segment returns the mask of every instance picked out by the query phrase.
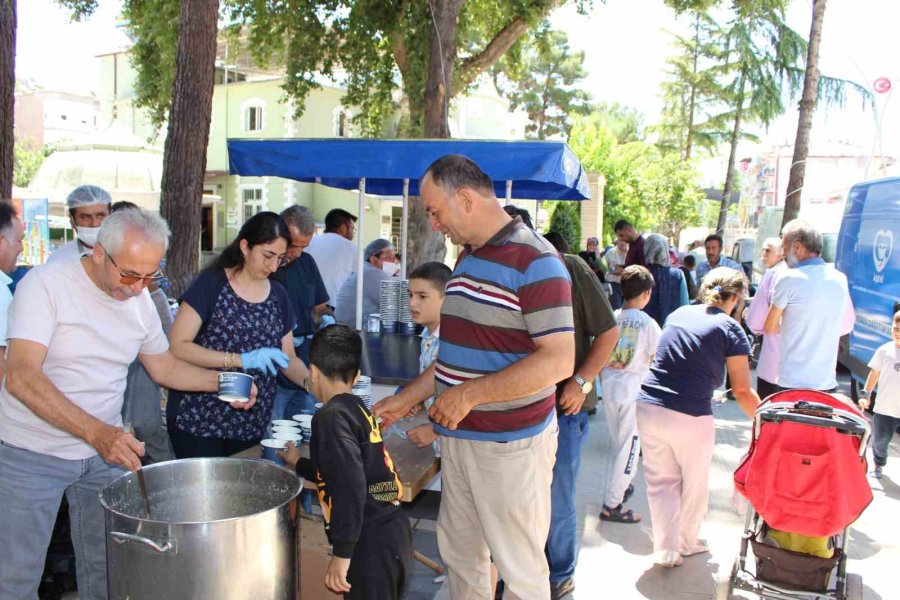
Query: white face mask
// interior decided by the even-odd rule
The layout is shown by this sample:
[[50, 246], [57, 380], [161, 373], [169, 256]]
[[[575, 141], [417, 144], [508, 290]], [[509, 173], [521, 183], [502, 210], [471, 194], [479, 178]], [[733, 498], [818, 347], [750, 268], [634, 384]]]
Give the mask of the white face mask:
[[400, 267], [399, 263], [391, 262], [382, 262], [382, 270], [390, 276], [393, 276], [400, 271]]
[[90, 247], [96, 245], [100, 227], [76, 227], [77, 235], [81, 242]]

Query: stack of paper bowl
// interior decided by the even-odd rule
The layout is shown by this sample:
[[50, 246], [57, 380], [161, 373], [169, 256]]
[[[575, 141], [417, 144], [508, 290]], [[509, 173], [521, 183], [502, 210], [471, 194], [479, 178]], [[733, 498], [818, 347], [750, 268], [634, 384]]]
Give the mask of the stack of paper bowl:
[[372, 405], [372, 401], [371, 397], [372, 385], [370, 377], [361, 375], [357, 383], [353, 385], [352, 390], [353, 394], [361, 398], [366, 407], [371, 411]]
[[379, 305], [379, 312], [382, 324], [382, 332], [391, 333], [395, 332], [398, 323], [400, 319], [400, 301], [399, 297], [401, 288], [401, 281], [392, 277], [391, 279], [382, 281], [381, 285]]
[[272, 432], [270, 440], [263, 440], [262, 446], [267, 447], [276, 447], [273, 445], [267, 445], [266, 442], [279, 443], [284, 447], [285, 443], [289, 441], [293, 442], [298, 446], [302, 439], [302, 434], [300, 430], [300, 426], [295, 420], [281, 419], [276, 419], [271, 422], [271, 428]]
[[302, 434], [304, 443], [309, 443], [311, 439], [311, 425], [313, 416], [306, 414], [298, 414], [293, 416], [294, 421], [298, 423], [301, 434]]
[[402, 334], [413, 335], [416, 333], [416, 325], [412, 317], [409, 305], [409, 295], [408, 291], [409, 285], [409, 280], [401, 280], [400, 284], [399, 295], [400, 308], [399, 313], [399, 319], [397, 327], [397, 332]]

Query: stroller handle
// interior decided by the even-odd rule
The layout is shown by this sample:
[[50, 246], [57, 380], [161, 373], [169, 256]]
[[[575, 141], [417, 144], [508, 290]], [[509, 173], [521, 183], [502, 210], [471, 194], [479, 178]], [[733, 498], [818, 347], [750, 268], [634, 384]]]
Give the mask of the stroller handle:
[[834, 429], [862, 438], [859, 445], [859, 455], [864, 457], [871, 433], [871, 428], [868, 422], [862, 417], [852, 412], [813, 402], [800, 401], [795, 403], [783, 402], [770, 402], [760, 406], [756, 413], [754, 420], [754, 440], [758, 439], [762, 422], [779, 422], [788, 421], [818, 427]]

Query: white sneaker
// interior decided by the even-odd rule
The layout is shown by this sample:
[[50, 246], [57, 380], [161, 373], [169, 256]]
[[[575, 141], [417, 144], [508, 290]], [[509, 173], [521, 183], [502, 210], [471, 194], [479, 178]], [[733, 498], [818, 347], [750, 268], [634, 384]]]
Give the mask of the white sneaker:
[[680, 553], [673, 550], [664, 550], [658, 552], [654, 563], [665, 568], [673, 568], [681, 565], [683, 561], [682, 555]]

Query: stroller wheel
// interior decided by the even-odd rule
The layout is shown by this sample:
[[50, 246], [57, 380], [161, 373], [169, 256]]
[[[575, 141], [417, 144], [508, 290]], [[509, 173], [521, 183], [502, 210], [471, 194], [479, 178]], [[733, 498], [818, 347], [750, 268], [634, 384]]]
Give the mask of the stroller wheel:
[[734, 597], [734, 593], [736, 585], [738, 581], [738, 576], [740, 565], [740, 559], [736, 558], [729, 578], [728, 585], [728, 589], [727, 593], [726, 600], [732, 600]]
[[863, 585], [861, 575], [853, 573], [855, 574], [847, 574], [845, 592], [844, 598], [847, 600], [863, 600]]

